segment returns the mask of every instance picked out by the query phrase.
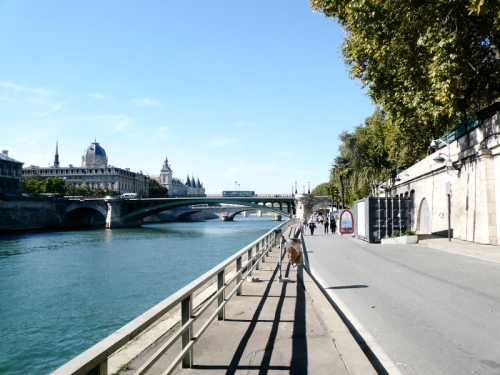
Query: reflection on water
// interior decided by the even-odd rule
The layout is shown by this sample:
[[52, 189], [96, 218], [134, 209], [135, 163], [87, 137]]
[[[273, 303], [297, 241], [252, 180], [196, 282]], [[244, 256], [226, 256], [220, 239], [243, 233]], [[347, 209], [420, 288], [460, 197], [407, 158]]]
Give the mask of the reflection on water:
[[262, 235], [278, 224], [272, 217], [246, 217], [238, 216], [233, 223], [213, 220], [203, 222], [154, 224], [132, 229], [71, 231], [0, 235], [0, 333], [0, 374], [47, 374], [96, 343]]

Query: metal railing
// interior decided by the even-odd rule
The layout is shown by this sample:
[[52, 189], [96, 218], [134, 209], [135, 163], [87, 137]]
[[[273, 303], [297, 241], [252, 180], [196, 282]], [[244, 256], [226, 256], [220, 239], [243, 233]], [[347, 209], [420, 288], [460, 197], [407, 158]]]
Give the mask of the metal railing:
[[[180, 338], [182, 342], [182, 350], [165, 371], [164, 375], [171, 374], [182, 361], [182, 368], [191, 368], [193, 361], [193, 355], [192, 350], [194, 345], [215, 318], [225, 320], [225, 307], [231, 297], [242, 294], [242, 285], [247, 275], [251, 276], [254, 269], [259, 269], [260, 262], [264, 262], [271, 248], [276, 235], [275, 230], [280, 227], [284, 231], [291, 226], [297, 223], [297, 219], [291, 219], [274, 228], [212, 269], [129, 323], [53, 372], [52, 375], [84, 375], [91, 371], [97, 372], [101, 375], [108, 375], [108, 357], [152, 325], [159, 319], [180, 304], [181, 308], [181, 326], [133, 375], [144, 375], [167, 351]], [[217, 276], [217, 291], [203, 304], [193, 316], [193, 296], [195, 292]], [[193, 334], [193, 325], [200, 316], [217, 300], [217, 308], [197, 332]], [[235, 264], [235, 273], [229, 280], [225, 280], [226, 270]], [[226, 288], [236, 280], [236, 287], [226, 295]], [[243, 258], [246, 254], [247, 262], [243, 265]]]
[[144, 196], [142, 197], [143, 199], [160, 198], [229, 198], [233, 198], [237, 199], [242, 198], [293, 198], [293, 194], [257, 194], [249, 196], [244, 195], [238, 196], [226, 196], [222, 194], [205, 194], [203, 195], [164, 195], [160, 196], [150, 195], [148, 197]]

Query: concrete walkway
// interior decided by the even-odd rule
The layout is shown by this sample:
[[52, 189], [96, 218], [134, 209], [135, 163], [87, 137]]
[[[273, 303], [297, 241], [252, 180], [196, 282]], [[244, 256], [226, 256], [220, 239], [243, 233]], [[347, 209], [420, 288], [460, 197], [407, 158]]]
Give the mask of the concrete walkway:
[[[243, 284], [243, 295], [233, 297], [227, 304], [224, 321], [213, 321], [194, 347], [194, 365], [192, 369], [176, 369], [175, 374], [207, 373], [212, 374], [282, 374], [346, 374], [372, 375], [376, 373], [357, 343], [324, 295], [302, 266], [292, 268], [285, 257], [283, 264], [283, 272], [293, 281], [289, 283], [278, 283], [278, 249], [274, 248], [267, 260], [252, 274], [260, 278], [260, 282]], [[167, 340], [174, 330], [166, 334], [122, 369], [120, 373], [131, 374], [137, 369]], [[180, 342], [171, 348], [149, 371], [148, 374], [162, 374], [180, 351]], [[215, 309], [208, 309], [195, 325], [195, 332], [205, 323], [204, 316], [208, 317]], [[235, 285], [230, 285], [228, 292], [233, 289]]]
[[[475, 256], [462, 254], [466, 251], [444, 251], [421, 245], [391, 245], [371, 244], [346, 235], [324, 235], [320, 229], [314, 236], [306, 235], [305, 242], [310, 266], [316, 279], [322, 283], [325, 289], [370, 348], [389, 374], [403, 374], [407, 375], [430, 374], [451, 375], [472, 373], [494, 375], [500, 374], [500, 285], [499, 281], [500, 263], [495, 261], [479, 259]], [[469, 246], [473, 244], [450, 242], [439, 238], [434, 240], [436, 244]], [[481, 247], [496, 249], [492, 246], [474, 244], [471, 249]]]
[[429, 247], [440, 250], [476, 257], [482, 259], [500, 262], [500, 246], [482, 244], [456, 239], [452, 239], [449, 242], [447, 238], [431, 235], [419, 235], [419, 245]]

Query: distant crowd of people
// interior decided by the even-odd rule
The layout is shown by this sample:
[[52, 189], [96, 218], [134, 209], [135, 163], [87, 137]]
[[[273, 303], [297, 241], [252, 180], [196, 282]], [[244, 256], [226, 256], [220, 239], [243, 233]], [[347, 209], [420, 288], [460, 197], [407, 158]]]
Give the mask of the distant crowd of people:
[[312, 235], [314, 235], [314, 230], [318, 228], [318, 226], [324, 228], [324, 233], [328, 234], [330, 229], [331, 234], [336, 234], [336, 220], [333, 218], [331, 218], [327, 215], [323, 216], [321, 213], [317, 214], [316, 213], [311, 216], [309, 220], [304, 216], [301, 220], [301, 229], [303, 234], [306, 235], [306, 228], [309, 227], [310, 233]]

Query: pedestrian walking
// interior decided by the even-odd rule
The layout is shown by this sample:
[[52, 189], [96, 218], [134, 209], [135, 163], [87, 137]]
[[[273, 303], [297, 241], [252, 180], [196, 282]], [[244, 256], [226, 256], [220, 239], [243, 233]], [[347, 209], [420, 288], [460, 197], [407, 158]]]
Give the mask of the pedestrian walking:
[[335, 234], [336, 230], [336, 222], [335, 218], [331, 218], [330, 225], [331, 233], [334, 234]]
[[325, 217], [324, 226], [324, 233], [328, 234], [329, 228], [329, 226], [328, 217]]
[[314, 230], [316, 227], [316, 225], [314, 220], [311, 216], [311, 219], [309, 221], [309, 228], [312, 236], [314, 234]]
[[301, 224], [301, 230], [304, 236], [306, 234], [307, 220], [305, 216], [301, 219], [300, 226]]
[[323, 225], [323, 216], [320, 214], [318, 217], [318, 221], [320, 226]]

